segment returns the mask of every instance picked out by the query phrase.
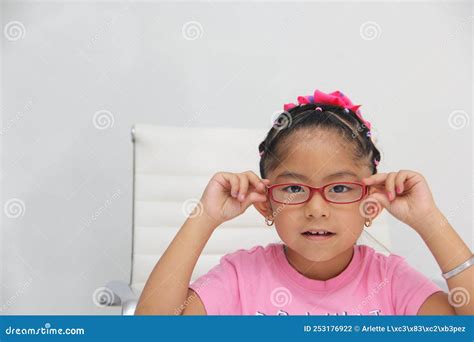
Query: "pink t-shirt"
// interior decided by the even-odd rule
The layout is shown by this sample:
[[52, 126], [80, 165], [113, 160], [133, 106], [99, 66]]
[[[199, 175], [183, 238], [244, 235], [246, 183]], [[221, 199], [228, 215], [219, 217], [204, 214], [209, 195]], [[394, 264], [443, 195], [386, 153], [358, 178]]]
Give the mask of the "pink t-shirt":
[[270, 243], [266, 247], [256, 246], [250, 249], [241, 249], [223, 256], [219, 264], [193, 282], [189, 287], [197, 293], [204, 305], [208, 315], [416, 315], [421, 305], [431, 294], [443, 290], [417, 270], [408, 265], [403, 257], [393, 254], [386, 256], [365, 245], [355, 245], [353, 256], [348, 266], [337, 276], [326, 281], [310, 279], [295, 270], [289, 263], [284, 252], [282, 243]]

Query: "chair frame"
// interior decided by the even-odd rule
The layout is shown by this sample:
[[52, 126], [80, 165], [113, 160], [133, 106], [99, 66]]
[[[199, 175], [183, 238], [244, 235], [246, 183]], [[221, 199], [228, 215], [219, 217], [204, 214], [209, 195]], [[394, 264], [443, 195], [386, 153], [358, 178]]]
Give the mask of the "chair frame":
[[110, 281], [105, 286], [104, 292], [112, 291], [113, 295], [113, 300], [108, 303], [108, 306], [121, 306], [121, 315], [134, 315], [136, 307], [137, 306], [139, 297], [134, 293], [131, 287], [133, 270], [134, 240], [134, 232], [135, 226], [134, 222], [135, 218], [135, 159], [136, 152], [135, 138], [135, 127], [132, 125], [131, 132], [131, 139], [133, 146], [132, 161], [133, 165], [132, 178], [132, 231], [131, 262], [131, 270], [128, 284], [123, 281]]

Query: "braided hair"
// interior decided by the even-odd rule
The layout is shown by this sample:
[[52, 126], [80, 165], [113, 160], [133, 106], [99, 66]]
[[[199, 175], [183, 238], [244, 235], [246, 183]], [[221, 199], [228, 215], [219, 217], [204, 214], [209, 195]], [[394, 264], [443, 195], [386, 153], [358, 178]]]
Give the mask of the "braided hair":
[[381, 155], [371, 138], [371, 132], [364, 123], [352, 110], [340, 106], [316, 103], [297, 106], [280, 114], [265, 138], [258, 146], [261, 157], [259, 166], [261, 178], [266, 178], [269, 172], [277, 168], [280, 161], [288, 154], [288, 150], [291, 144], [286, 143], [295, 133], [304, 129], [313, 128], [318, 128], [335, 131], [341, 135], [349, 144], [353, 148], [354, 154], [354, 160], [357, 162], [365, 162], [370, 167], [372, 174], [377, 174], [377, 166], [380, 161]]

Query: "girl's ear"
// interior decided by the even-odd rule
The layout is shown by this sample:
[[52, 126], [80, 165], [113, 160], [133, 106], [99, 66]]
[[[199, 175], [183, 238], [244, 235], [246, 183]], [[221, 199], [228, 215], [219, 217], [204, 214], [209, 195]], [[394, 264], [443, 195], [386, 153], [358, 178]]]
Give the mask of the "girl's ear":
[[[372, 220], [374, 220], [382, 213], [385, 208], [383, 204], [381, 203], [381, 199], [384, 199], [383, 195], [382, 195], [379, 190], [378, 192], [374, 186], [370, 186], [369, 189], [368, 195], [365, 200], [369, 199], [369, 201], [373, 203], [372, 205], [377, 205], [378, 209], [376, 215], [372, 217]], [[375, 204], [373, 202], [377, 203]]]
[[271, 204], [269, 200], [268, 200], [264, 202], [254, 202], [253, 205], [265, 218], [269, 217], [272, 215], [273, 211]]

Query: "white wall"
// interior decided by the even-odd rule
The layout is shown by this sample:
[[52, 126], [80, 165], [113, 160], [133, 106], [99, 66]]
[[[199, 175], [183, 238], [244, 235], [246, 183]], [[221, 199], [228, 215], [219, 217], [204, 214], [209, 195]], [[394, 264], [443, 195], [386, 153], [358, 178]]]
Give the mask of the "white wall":
[[[470, 120], [472, 115], [472, 5], [469, 1], [437, 3], [310, 2], [222, 3], [118, 2], [2, 1], [2, 33], [2, 124], [1, 137], [2, 151], [1, 188], [3, 212], [1, 218], [1, 301], [3, 314], [99, 314], [117, 312], [95, 307], [91, 293], [111, 279], [128, 280], [130, 267], [131, 194], [132, 174], [130, 128], [135, 122], [187, 126], [269, 127], [272, 114], [287, 102], [295, 102], [297, 95], [310, 94], [316, 88], [326, 92], [341, 90], [360, 105], [363, 114], [375, 127], [383, 155], [380, 172], [413, 169], [426, 175], [439, 206], [465, 241], [472, 247], [472, 122], [448, 121], [451, 114]], [[412, 265], [430, 277], [439, 276], [440, 270], [426, 246], [411, 228], [391, 219], [394, 253], [405, 256]], [[106, 130], [93, 117], [100, 110], [109, 111], [114, 124], [105, 122]], [[183, 33], [183, 26], [194, 20], [200, 24]], [[19, 207], [10, 199], [19, 199]]]

